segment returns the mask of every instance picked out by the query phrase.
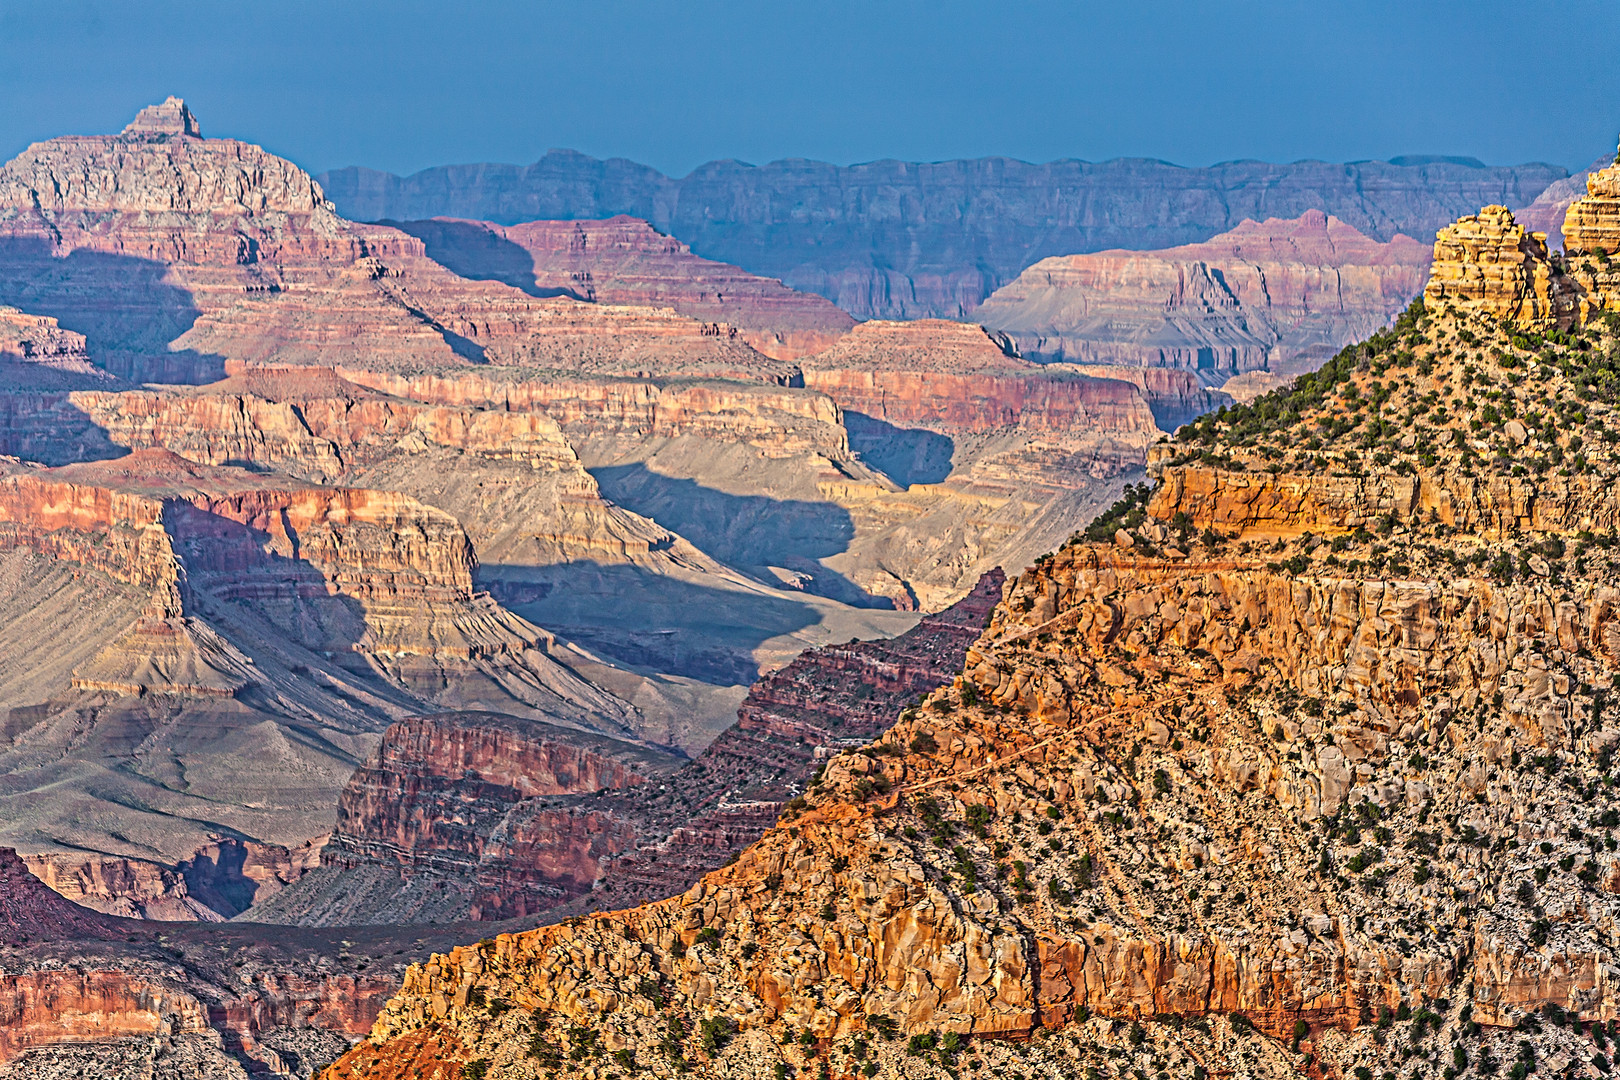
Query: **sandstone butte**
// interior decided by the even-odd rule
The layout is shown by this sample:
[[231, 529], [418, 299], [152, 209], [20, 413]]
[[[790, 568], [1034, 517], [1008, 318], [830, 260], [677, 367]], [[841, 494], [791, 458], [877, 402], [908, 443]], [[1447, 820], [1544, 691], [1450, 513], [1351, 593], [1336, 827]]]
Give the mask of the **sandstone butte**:
[[[432, 1061], [448, 1076], [769, 1075], [1372, 1075], [1605, 1073], [1620, 1005], [1613, 979], [1620, 884], [1614, 674], [1620, 663], [1620, 594], [1612, 585], [1620, 526], [1620, 459], [1606, 435], [1620, 422], [1620, 333], [1594, 238], [1614, 222], [1602, 172], [1570, 214], [1577, 304], [1537, 309], [1538, 265], [1492, 210], [1439, 239], [1432, 287], [1447, 290], [1289, 387], [1195, 422], [1153, 452], [1154, 483], [1132, 488], [1109, 512], [1012, 581], [959, 675], [870, 745], [832, 757], [805, 796], [763, 838], [679, 897], [466, 945], [413, 968], [368, 1038], [323, 1075], [407, 1078]], [[1461, 275], [1446, 262], [1492, 266], [1506, 249], [1530, 256], [1512, 278]]]
[[531, 221], [510, 225], [446, 218], [397, 223], [398, 227], [423, 241], [428, 256], [465, 278], [499, 280], [536, 295], [557, 295], [601, 303], [669, 308], [706, 324], [711, 335], [738, 336], [762, 353], [779, 360], [793, 360], [831, 346], [855, 321], [828, 300], [693, 254], [688, 246], [639, 219], [622, 215], [595, 221]]
[[1271, 385], [1317, 367], [1341, 347], [1387, 324], [1422, 288], [1429, 261], [1428, 246], [1399, 233], [1386, 242], [1376, 241], [1340, 220], [1313, 209], [1294, 219], [1247, 220], [1207, 241], [1158, 251], [1111, 251], [1044, 258], [987, 298], [974, 317], [1009, 336], [1024, 354], [1071, 362], [1185, 370], [1214, 385], [1251, 373], [1267, 373]]

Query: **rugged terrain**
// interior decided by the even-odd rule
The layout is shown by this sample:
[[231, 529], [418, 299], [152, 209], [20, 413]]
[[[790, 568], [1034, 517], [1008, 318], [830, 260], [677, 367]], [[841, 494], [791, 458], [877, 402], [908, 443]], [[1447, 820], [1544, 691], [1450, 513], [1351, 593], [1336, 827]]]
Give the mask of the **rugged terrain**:
[[1620, 223], [1620, 169], [1596, 172], [1566, 221], [1567, 265], [1494, 206], [1440, 234], [1426, 302], [1293, 385], [1190, 424], [1152, 453], [1154, 479], [1012, 581], [958, 677], [870, 745], [832, 758], [805, 798], [756, 844], [678, 898], [469, 945], [413, 968], [369, 1037], [326, 1075], [404, 1078], [429, 1060], [460, 1063], [456, 1076], [528, 1077], [584, 1068], [591, 1075], [1019, 1075], [1462, 1076], [1607, 1074], [1619, 1005], [1614, 988], [1616, 837], [1614, 676], [1620, 657], [1614, 572], [1620, 322], [1599, 241]]
[[462, 928], [346, 929], [341, 932], [306, 931], [297, 938], [261, 927], [190, 923], [177, 925], [113, 918], [85, 910], [44, 887], [9, 849], [0, 849], [0, 1077], [39, 1080], [89, 1076], [237, 1080], [270, 1075], [305, 1077], [343, 1051], [372, 1024], [411, 960], [467, 935]]
[[693, 256], [688, 246], [635, 218], [620, 216], [600, 221], [528, 221], [510, 225], [446, 218], [397, 223], [401, 229], [424, 241], [426, 255], [465, 278], [498, 280], [535, 295], [556, 295], [597, 302], [670, 308], [709, 325], [714, 335], [738, 333], [748, 344], [773, 358], [791, 360], [828, 347], [850, 328], [854, 320], [832, 303], [812, 293], [800, 292], [725, 264]]
[[[813, 644], [902, 631], [917, 619], [820, 563], [852, 542], [849, 515], [828, 493], [895, 485], [857, 460], [834, 402], [802, 386], [801, 369], [670, 309], [538, 296], [499, 282], [463, 279], [426, 257], [417, 237], [342, 220], [306, 173], [248, 143], [202, 138], [195, 118], [174, 99], [147, 111], [122, 134], [49, 140], [0, 168], [0, 299], [17, 304], [0, 313], [0, 572], [8, 588], [0, 611], [5, 837], [65, 892], [118, 913], [225, 918], [297, 879], [314, 860], [340, 788], [394, 721], [447, 710], [494, 710], [679, 754], [697, 752], [727, 725], [751, 681]], [[703, 547], [625, 503], [638, 502], [698, 532]], [[694, 527], [721, 522], [745, 535], [716, 536]], [[234, 765], [246, 756], [262, 763], [245, 778]], [[613, 483], [616, 506], [592, 471]]]
[[1188, 370], [1214, 385], [1251, 372], [1270, 376], [1274, 384], [1318, 367], [1345, 344], [1363, 339], [1390, 321], [1423, 288], [1430, 257], [1429, 246], [1400, 233], [1382, 244], [1318, 210], [1294, 218], [1246, 222], [1205, 242], [1153, 252], [1114, 251], [1046, 258], [991, 295], [975, 316], [1008, 335], [1025, 355], [1051, 360]]
[[357, 167], [321, 174], [320, 184], [344, 214], [362, 220], [458, 217], [510, 224], [532, 220], [637, 217], [687, 244], [697, 253], [826, 297], [857, 318], [971, 317], [984, 299], [1042, 258], [1118, 248], [1153, 250], [1204, 241], [1249, 219], [1288, 218], [1319, 210], [1380, 241], [1399, 233], [1424, 239], [1457, 216], [1488, 204], [1527, 206], [1567, 171], [1548, 164], [1490, 168], [1470, 159], [1400, 158], [1390, 162], [1272, 164], [1245, 160], [1192, 169], [1146, 159], [1035, 164], [997, 158], [929, 163], [882, 161], [846, 166], [790, 159], [758, 167], [734, 161], [712, 162], [677, 180], [623, 159], [597, 160], [569, 151], [553, 151], [531, 165], [460, 165], [430, 169], [404, 178]]
[[[766, 832], [790, 800], [800, 796], [825, 756], [884, 731], [903, 707], [953, 678], [998, 599], [1004, 575], [995, 570], [963, 599], [896, 638], [832, 645], [809, 651], [752, 686], [735, 722], [691, 762], [673, 771], [640, 765], [647, 755], [602, 741], [585, 751], [578, 736], [491, 713], [417, 717], [392, 726], [372, 759], [349, 780], [318, 870], [251, 909], [247, 919], [322, 925], [560, 915], [653, 900], [682, 892]], [[636, 763], [637, 772], [609, 764], [603, 750]]]

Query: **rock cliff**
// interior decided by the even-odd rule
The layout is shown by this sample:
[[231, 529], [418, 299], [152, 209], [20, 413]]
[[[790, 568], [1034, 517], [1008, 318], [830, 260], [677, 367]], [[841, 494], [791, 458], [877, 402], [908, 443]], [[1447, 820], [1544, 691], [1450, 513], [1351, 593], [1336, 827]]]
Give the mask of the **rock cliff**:
[[1563, 1070], [1597, 1060], [1620, 1006], [1611, 987], [1615, 805], [1611, 790], [1616, 601], [1610, 584], [1619, 461], [1597, 433], [1620, 418], [1607, 382], [1620, 342], [1602, 321], [1558, 339], [1471, 314], [1414, 308], [1395, 325], [1286, 389], [1200, 420], [1153, 454], [1158, 484], [1144, 487], [1012, 582], [957, 678], [867, 747], [832, 758], [803, 804], [737, 859], [676, 898], [467, 946], [412, 970], [369, 1038], [328, 1075], [406, 1076], [425, 1037], [447, 1058], [515, 1077], [539, 1075], [560, 1055], [658, 1074], [768, 1075], [775, 1069], [918, 1075], [1216, 1070], [1249, 1076], [1348, 1075], [1401, 1058], [1409, 1067], [1488, 1071], [1509, 1060]]
[[356, 167], [322, 174], [321, 183], [345, 214], [361, 220], [459, 217], [510, 224], [541, 219], [599, 219], [627, 213], [690, 245], [695, 252], [827, 297], [857, 318], [971, 317], [985, 298], [1042, 258], [1117, 248], [1154, 250], [1203, 241], [1251, 220], [1321, 211], [1378, 240], [1428, 236], [1444, 224], [1487, 203], [1524, 207], [1567, 171], [1546, 164], [1493, 168], [1469, 159], [1428, 158], [1346, 164], [1234, 162], [1193, 169], [1145, 159], [1034, 164], [1001, 159], [920, 163], [886, 161], [847, 166], [789, 159], [758, 167], [736, 162], [710, 162], [680, 180], [623, 160], [599, 161], [571, 151], [553, 151], [531, 165], [448, 165], [403, 178]]
[[557, 295], [612, 305], [667, 307], [708, 325], [717, 335], [735, 328], [749, 345], [776, 359], [791, 360], [828, 348], [855, 320], [824, 298], [787, 288], [778, 281], [753, 275], [732, 266], [694, 256], [686, 245], [636, 218], [620, 216], [600, 221], [532, 221], [509, 225], [451, 219], [403, 222], [398, 227], [423, 241], [428, 256], [465, 278], [499, 280], [536, 295]]
[[1537, 328], [1568, 327], [1577, 303], [1573, 284], [1550, 259], [1545, 234], [1525, 232], [1505, 206], [1489, 206], [1441, 230], [1436, 238], [1431, 276], [1424, 290], [1425, 303], [1438, 309], [1448, 304], [1472, 312]]
[[1145, 385], [1032, 363], [978, 325], [937, 320], [902, 322], [874, 320], [859, 325], [830, 349], [803, 361], [807, 386], [828, 394], [843, 410], [851, 445], [863, 463], [880, 471], [905, 490], [848, 485], [840, 497], [869, 539], [831, 563], [873, 594], [892, 597], [898, 606], [938, 610], [992, 565], [1024, 565], [1086, 518], [1090, 504], [1139, 468], [1147, 445], [1161, 435]]
[[565, 370], [630, 374], [654, 371], [794, 382], [797, 369], [757, 353], [735, 331], [657, 307], [627, 307], [536, 297], [495, 281], [472, 281], [451, 273], [424, 255], [421, 241], [396, 229], [354, 225], [338, 216], [317, 183], [295, 165], [244, 142], [201, 138], [192, 114], [178, 101], [151, 109], [119, 135], [63, 137], [36, 144], [0, 169], [0, 301], [67, 320], [89, 336], [99, 364], [120, 374], [164, 381], [198, 382], [219, 374], [222, 359], [328, 364], [336, 346], [363, 351], [372, 367], [461, 366], [470, 359], [533, 363]]
[[467, 915], [485, 921], [590, 910], [659, 898], [685, 889], [759, 837], [805, 786], [829, 753], [882, 732], [902, 707], [950, 679], [984, 625], [1004, 578], [998, 571], [987, 576], [969, 596], [896, 638], [813, 649], [755, 684], [739, 710], [737, 722], [680, 769], [643, 750], [490, 714], [453, 714], [415, 718], [392, 726], [371, 762], [356, 772], [339, 801], [337, 822], [317, 875], [252, 910], [252, 917], [317, 925], [381, 920], [426, 921]]
[[1084, 363], [1185, 369], [1216, 385], [1231, 376], [1263, 369], [1295, 375], [1318, 365], [1348, 342], [1359, 340], [1388, 323], [1422, 289], [1429, 258], [1425, 246], [1401, 234], [1378, 243], [1337, 218], [1311, 210], [1297, 218], [1245, 222], [1202, 243], [1156, 251], [1114, 251], [1044, 258], [988, 298], [973, 316], [1011, 337], [1025, 355]]

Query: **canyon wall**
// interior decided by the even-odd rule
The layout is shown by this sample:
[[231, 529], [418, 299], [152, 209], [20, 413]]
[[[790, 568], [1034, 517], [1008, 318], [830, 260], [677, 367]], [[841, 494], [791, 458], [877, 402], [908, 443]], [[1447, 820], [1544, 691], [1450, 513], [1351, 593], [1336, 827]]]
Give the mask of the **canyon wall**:
[[[406, 1076], [426, 1035], [444, 1056], [539, 1075], [521, 1048], [578, 1045], [574, 1027], [643, 1068], [689, 1068], [701, 1075], [874, 1064], [934, 1077], [971, 1059], [990, 1071], [1054, 1068], [1098, 1056], [1182, 1069], [1226, 1067], [1254, 1076], [1343, 1075], [1388, 1061], [1389, 1045], [1459, 1047], [1457, 1060], [1589, 1060], [1588, 1026], [1620, 1015], [1606, 969], [1613, 955], [1612, 748], [1620, 743], [1609, 698], [1620, 655], [1608, 496], [1620, 458], [1549, 418], [1577, 403], [1605, 423], [1617, 415], [1613, 401], [1577, 391], [1606, 367], [1613, 332], [1555, 345], [1538, 378], [1474, 383], [1477, 347], [1511, 374], [1541, 347], [1492, 317], [1417, 311], [1288, 391], [1199, 420], [1156, 454], [1157, 489], [1135, 488], [1102, 519], [1007, 584], [987, 630], [969, 649], [962, 673], [870, 745], [832, 757], [804, 801], [740, 857], [676, 898], [467, 946], [413, 969], [370, 1036], [327, 1075]], [[540, 1019], [501, 1026], [479, 1001], [541, 1010]], [[1479, 512], [1447, 497], [1473, 487]]]
[[1399, 233], [1386, 242], [1376, 242], [1337, 218], [1312, 210], [1294, 219], [1247, 220], [1206, 242], [1156, 251], [1114, 251], [1044, 258], [988, 298], [974, 316], [1013, 339], [1024, 354], [1083, 363], [1185, 369], [1216, 385], [1231, 376], [1261, 369], [1295, 374], [1315, 367], [1342, 347], [1385, 325], [1422, 291], [1429, 262], [1428, 246]]
[[509, 224], [544, 219], [600, 219], [628, 213], [689, 245], [694, 252], [826, 297], [857, 318], [972, 317], [985, 298], [1042, 258], [1118, 248], [1153, 250], [1203, 241], [1251, 220], [1321, 211], [1380, 241], [1403, 234], [1424, 239], [1453, 218], [1488, 204], [1526, 206], [1567, 171], [1548, 164], [1490, 168], [1470, 159], [1419, 158], [1349, 164], [1232, 162], [1198, 169], [1142, 159], [1034, 164], [994, 158], [936, 163], [877, 162], [848, 166], [789, 159], [758, 167], [736, 162], [712, 162], [677, 180], [625, 160], [599, 161], [571, 151], [553, 151], [531, 165], [447, 165], [404, 178], [357, 167], [324, 173], [319, 181], [344, 214], [362, 220], [459, 217]]
[[735, 328], [749, 345], [774, 358], [790, 360], [827, 348], [853, 324], [853, 318], [822, 297], [789, 289], [774, 279], [758, 277], [732, 266], [694, 256], [686, 245], [636, 218], [621, 216], [601, 221], [530, 221], [512, 225], [444, 218], [399, 223], [398, 227], [423, 241], [427, 255], [465, 278], [499, 280], [536, 295], [561, 295], [604, 304], [667, 307], [709, 325], [717, 335]]
[[[947, 680], [981, 630], [1005, 578], [998, 572], [986, 576], [969, 596], [894, 639], [834, 645], [807, 652], [752, 687], [735, 724], [681, 769], [636, 749], [604, 740], [582, 744], [578, 735], [490, 714], [451, 714], [415, 718], [390, 727], [378, 752], [351, 780], [340, 800], [336, 829], [322, 856], [323, 872], [253, 911], [255, 917], [320, 924], [340, 910], [347, 921], [366, 921], [376, 910], [440, 919], [462, 915], [490, 921], [621, 906], [682, 891], [764, 833], [831, 752], [882, 732], [902, 707]], [[358, 896], [377, 868], [400, 872], [395, 893]], [[431, 907], [409, 910], [410, 896], [434, 895]]]

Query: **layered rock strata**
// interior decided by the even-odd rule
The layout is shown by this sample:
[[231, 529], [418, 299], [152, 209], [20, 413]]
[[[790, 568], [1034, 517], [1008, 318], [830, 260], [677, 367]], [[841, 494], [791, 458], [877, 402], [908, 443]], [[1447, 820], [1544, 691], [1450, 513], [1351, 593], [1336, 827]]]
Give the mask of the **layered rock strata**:
[[[901, 707], [946, 681], [984, 625], [1004, 578], [990, 573], [968, 597], [895, 639], [830, 646], [808, 652], [752, 687], [733, 725], [690, 763], [678, 769], [630, 746], [580, 743], [579, 736], [488, 714], [457, 714], [415, 718], [391, 727], [375, 757], [352, 778], [339, 803], [338, 821], [318, 875], [254, 911], [256, 917], [305, 922], [370, 921], [381, 910], [395, 917], [503, 919], [622, 906], [683, 890], [760, 837], [832, 752], [880, 733]], [[399, 872], [390, 892], [362, 895], [380, 868]]]
[[1550, 259], [1545, 234], [1527, 234], [1504, 206], [1489, 206], [1441, 230], [1437, 236], [1430, 278], [1424, 289], [1425, 304], [1437, 309], [1449, 305], [1483, 316], [1505, 319], [1534, 328], [1567, 328], [1574, 318], [1578, 301], [1574, 284]]
[[[1543, 347], [1493, 319], [1418, 312], [1289, 389], [1188, 426], [1154, 465], [1161, 476], [1010, 584], [960, 677], [868, 747], [832, 758], [802, 809], [679, 898], [467, 946], [414, 969], [368, 1039], [328, 1075], [405, 1076], [426, 1036], [449, 1058], [529, 1077], [575, 1046], [650, 1072], [724, 1075], [859, 1068], [870, 1075], [948, 1075], [947, 1071], [1224, 1070], [1254, 1077], [1380, 1069], [1394, 1048], [1421, 1063], [1585, 1062], [1620, 1006], [1604, 972], [1613, 961], [1612, 767], [1616, 605], [1611, 595], [1614, 454], [1583, 442], [1580, 427], [1620, 420], [1610, 393], [1582, 395], [1620, 345], [1607, 331], [1555, 346], [1535, 380], [1509, 378]], [[1523, 496], [1515, 518], [1456, 510], [1444, 478]], [[1359, 516], [1293, 517], [1316, 484], [1329, 491], [1360, 485]], [[1408, 511], [1383, 496], [1410, 483], [1420, 498]], [[1478, 384], [1479, 348], [1505, 376]], [[1291, 476], [1292, 497], [1275, 499], [1274, 464]]]
[[1141, 465], [1147, 445], [1161, 435], [1148, 395], [1134, 382], [1034, 364], [1015, 355], [1010, 342], [974, 324], [922, 320], [909, 323], [874, 321], [860, 324], [831, 349], [803, 361], [807, 386], [825, 392], [844, 409], [852, 446], [862, 463], [880, 471], [905, 490], [898, 492], [871, 485], [846, 485], [840, 497], [869, 541], [828, 563], [874, 594], [892, 597], [897, 606], [934, 610], [946, 605], [991, 565], [1022, 565], [1068, 534]]
[[985, 298], [1042, 258], [1118, 248], [1154, 250], [1204, 241], [1245, 221], [1322, 211], [1381, 241], [1403, 234], [1425, 238], [1455, 217], [1488, 204], [1525, 206], [1568, 172], [1546, 164], [1491, 168], [1471, 159], [1400, 158], [1390, 162], [1271, 164], [1247, 160], [1194, 169], [1142, 159], [1034, 164], [998, 159], [925, 163], [886, 161], [847, 166], [790, 159], [756, 167], [738, 162], [712, 162], [677, 180], [623, 160], [601, 161], [570, 151], [553, 151], [531, 165], [446, 165], [404, 178], [357, 167], [323, 174], [320, 180], [345, 214], [361, 220], [457, 217], [511, 224], [542, 219], [598, 219], [626, 213], [645, 220], [700, 253], [829, 298], [858, 319], [970, 318]]
[[688, 246], [635, 218], [619, 216], [599, 221], [532, 221], [511, 225], [453, 219], [401, 222], [398, 227], [423, 241], [429, 257], [466, 278], [499, 280], [536, 295], [560, 295], [598, 303], [669, 308], [708, 325], [717, 337], [735, 328], [747, 343], [772, 358], [790, 360], [826, 349], [853, 325], [853, 318], [822, 297], [790, 289], [773, 279], [757, 277], [732, 266], [694, 256]]
[[469, 281], [425, 257], [421, 240], [387, 227], [354, 225], [338, 216], [316, 182], [296, 166], [247, 143], [200, 137], [194, 117], [179, 102], [113, 136], [71, 136], [36, 144], [0, 169], [0, 301], [62, 318], [88, 335], [100, 363], [121, 374], [162, 381], [202, 381], [219, 373], [221, 359], [328, 364], [331, 352], [362, 350], [375, 367], [464, 366], [470, 360], [533, 364], [567, 371], [688, 374], [794, 383], [797, 369], [756, 352], [733, 329], [682, 316], [667, 308], [606, 305], [537, 297], [494, 281]]
[[307, 930], [296, 939], [268, 934], [262, 928], [201, 924], [154, 924], [109, 917], [70, 903], [32, 876], [10, 848], [0, 853], [0, 1077], [163, 1075], [225, 1077], [308, 1075], [334, 1059], [374, 1022], [387, 996], [399, 985], [405, 960], [440, 935], [418, 928], [408, 935], [354, 929], [346, 938]]
[[1249, 371], [1274, 370], [1295, 374], [1314, 368], [1348, 342], [1358, 340], [1386, 324], [1422, 289], [1430, 255], [1422, 244], [1400, 233], [1386, 242], [1375, 241], [1339, 219], [1312, 210], [1294, 219], [1247, 220], [1205, 242], [1157, 251], [1111, 251], [1044, 258], [988, 298], [973, 316], [1010, 337], [1025, 355], [1080, 363], [1188, 370], [1214, 384]]
[[45, 853], [22, 856], [27, 870], [57, 893], [82, 907], [118, 917], [176, 922], [197, 920], [210, 922], [226, 920], [265, 900], [319, 864], [322, 843], [312, 842], [294, 849], [248, 840], [226, 839], [204, 846], [174, 867], [140, 859], [76, 852]]

